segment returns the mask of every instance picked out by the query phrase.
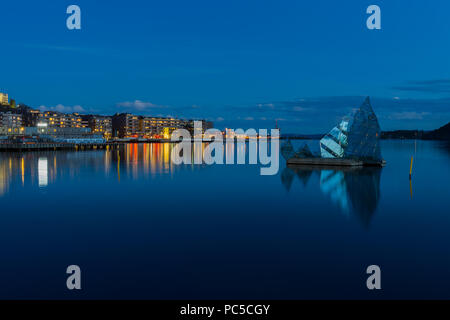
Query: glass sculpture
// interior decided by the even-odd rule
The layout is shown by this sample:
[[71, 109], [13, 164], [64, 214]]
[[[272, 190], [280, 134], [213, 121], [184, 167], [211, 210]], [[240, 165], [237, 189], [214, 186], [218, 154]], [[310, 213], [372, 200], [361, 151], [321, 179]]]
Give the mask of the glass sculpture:
[[342, 121], [320, 140], [321, 157], [326, 158], [345, 158], [363, 160], [382, 161], [380, 145], [380, 136], [381, 130], [376, 116], [371, 106], [369, 97], [367, 97], [361, 107], [342, 119]]

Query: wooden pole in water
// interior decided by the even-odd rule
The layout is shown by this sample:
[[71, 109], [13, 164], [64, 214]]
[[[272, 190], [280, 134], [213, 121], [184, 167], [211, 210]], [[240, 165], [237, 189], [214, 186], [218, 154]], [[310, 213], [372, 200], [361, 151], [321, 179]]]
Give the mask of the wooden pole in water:
[[411, 158], [410, 171], [409, 175], [409, 179], [411, 179], [412, 175], [413, 161], [413, 155]]
[[411, 200], [413, 197], [412, 182], [412, 180], [411, 179], [409, 180], [410, 186], [410, 190]]

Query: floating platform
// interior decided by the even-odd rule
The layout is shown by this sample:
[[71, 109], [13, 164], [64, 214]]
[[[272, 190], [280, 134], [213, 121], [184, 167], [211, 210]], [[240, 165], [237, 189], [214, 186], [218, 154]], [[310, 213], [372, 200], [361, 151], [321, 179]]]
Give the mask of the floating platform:
[[383, 167], [386, 163], [384, 160], [380, 162], [374, 161], [367, 161], [350, 159], [340, 158], [292, 158], [287, 160], [287, 165], [310, 166], [320, 166], [325, 167], [329, 166], [346, 167], [355, 167], [372, 166], [376, 166]]

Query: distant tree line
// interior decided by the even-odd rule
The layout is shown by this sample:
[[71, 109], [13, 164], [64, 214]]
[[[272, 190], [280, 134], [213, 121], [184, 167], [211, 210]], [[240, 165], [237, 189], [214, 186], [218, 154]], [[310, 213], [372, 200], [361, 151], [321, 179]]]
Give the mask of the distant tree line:
[[450, 140], [450, 123], [449, 123], [438, 129], [430, 131], [416, 130], [405, 130], [385, 131], [381, 133], [381, 139], [412, 139], [435, 140]]

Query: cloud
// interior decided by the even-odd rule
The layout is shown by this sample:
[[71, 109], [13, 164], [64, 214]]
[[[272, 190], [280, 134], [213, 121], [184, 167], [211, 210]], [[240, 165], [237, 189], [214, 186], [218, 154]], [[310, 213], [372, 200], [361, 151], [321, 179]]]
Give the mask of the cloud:
[[217, 117], [215, 120], [215, 121], [220, 122], [224, 121], [225, 119], [222, 117]]
[[129, 101], [117, 103], [117, 107], [125, 108], [139, 111], [143, 111], [151, 109], [166, 108], [166, 106], [158, 105], [152, 103], [139, 100], [136, 100], [131, 102]]
[[445, 84], [450, 84], [450, 79], [440, 79], [436, 80], [432, 80], [416, 81], [408, 81], [411, 83], [421, 85], [428, 85]]
[[79, 113], [83, 113], [87, 111], [80, 105], [70, 106], [65, 106], [61, 104], [59, 104], [53, 107], [48, 107], [44, 105], [42, 105], [38, 108], [42, 111], [55, 111], [65, 113], [75, 113], [73, 112]]
[[426, 116], [431, 114], [428, 112], [424, 112], [406, 111], [404, 112], [398, 112], [392, 113], [389, 117], [389, 119], [402, 120], [421, 120]]
[[[361, 105], [366, 97], [362, 96], [333, 96], [311, 97], [282, 101], [274, 101], [262, 102], [252, 105], [228, 107], [227, 111], [237, 114], [245, 114], [249, 117], [254, 117], [255, 121], [261, 121], [260, 125], [265, 126], [278, 120], [278, 126], [286, 132], [307, 133], [324, 133], [341, 121], [342, 117]], [[427, 130], [436, 128], [450, 121], [450, 98], [409, 98], [403, 97], [399, 99], [391, 97], [371, 97], [371, 103], [383, 130], [410, 129], [422, 129]], [[239, 118], [237, 120], [245, 120], [245, 117]], [[268, 105], [274, 108], [264, 107]]]
[[392, 87], [392, 89], [400, 91], [416, 92], [427, 93], [450, 93], [450, 79], [441, 79], [437, 80], [413, 81], [408, 81], [405, 85], [397, 86]]
[[254, 119], [254, 117], [245, 117], [244, 120], [251, 121], [255, 120]]
[[272, 103], [258, 103], [257, 106], [258, 108], [262, 109], [267, 108], [272, 109], [276, 106]]

